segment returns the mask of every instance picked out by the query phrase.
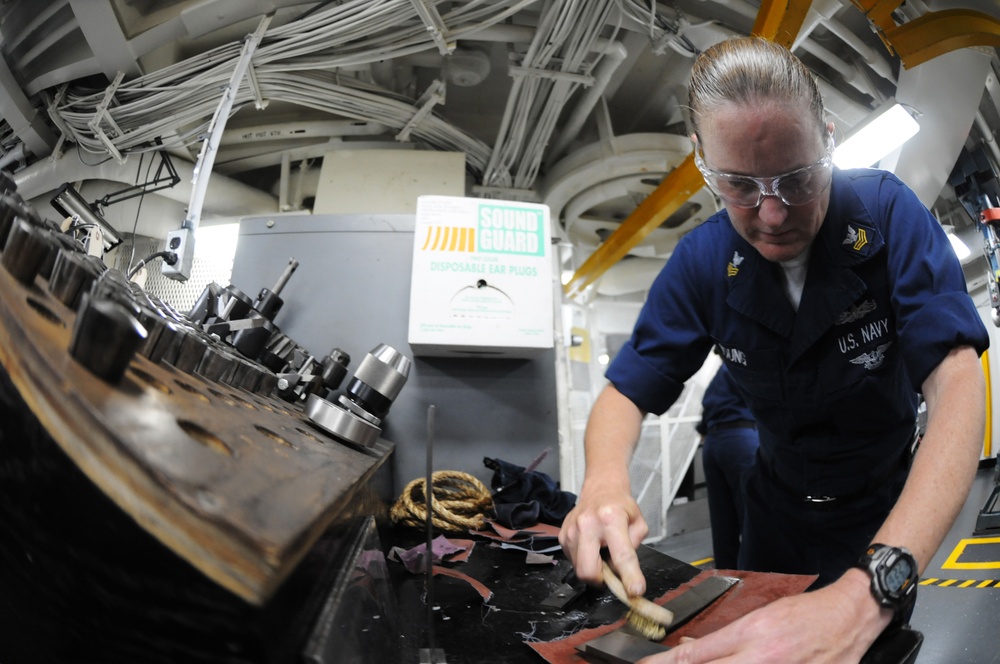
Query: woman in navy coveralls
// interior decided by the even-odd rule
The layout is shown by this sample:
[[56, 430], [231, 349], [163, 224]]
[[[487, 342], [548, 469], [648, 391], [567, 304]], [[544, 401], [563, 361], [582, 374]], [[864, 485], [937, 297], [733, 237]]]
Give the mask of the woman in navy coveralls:
[[[825, 122], [819, 91], [806, 68], [783, 47], [753, 37], [727, 40], [704, 52], [694, 64], [689, 92], [699, 169], [726, 207], [682, 239], [652, 288], [632, 336], [606, 372], [610, 382], [593, 407], [585, 438], [587, 469], [577, 506], [565, 519], [560, 540], [582, 580], [601, 581], [600, 549], [605, 546], [631, 595], [646, 589], [635, 552], [648, 530], [630, 491], [627, 467], [645, 413], [664, 413], [713, 347], [717, 347], [758, 422], [759, 456], [748, 482], [740, 566], [748, 570], [819, 575], [814, 591], [774, 602], [714, 633], [648, 660], [659, 662], [857, 662], [894, 616], [874, 599], [869, 574], [852, 566], [872, 541], [910, 550], [921, 572], [939, 546], [965, 500], [977, 469], [984, 424], [984, 383], [979, 356], [988, 346], [987, 332], [966, 290], [963, 272], [942, 229], [910, 189], [889, 173], [866, 169], [840, 171], [830, 164], [833, 124]], [[918, 392], [929, 407], [926, 432], [913, 455]]]

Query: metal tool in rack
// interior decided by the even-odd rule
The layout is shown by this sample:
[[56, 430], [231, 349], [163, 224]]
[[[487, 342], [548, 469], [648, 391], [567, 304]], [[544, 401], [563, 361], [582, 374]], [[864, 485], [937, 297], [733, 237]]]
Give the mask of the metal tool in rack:
[[306, 414], [316, 426], [345, 441], [368, 448], [376, 442], [381, 432], [380, 425], [408, 378], [411, 361], [393, 348], [385, 344], [379, 344], [364, 358], [343, 393], [333, 403], [314, 393], [308, 396], [305, 407]]
[[216, 283], [207, 284], [191, 311], [190, 317], [201, 325], [207, 333], [218, 337], [235, 348], [245, 357], [256, 360], [260, 358], [270, 338], [279, 331], [273, 321], [285, 302], [279, 295], [300, 263], [292, 257], [272, 288], [262, 288], [254, 301], [232, 283], [223, 289]]

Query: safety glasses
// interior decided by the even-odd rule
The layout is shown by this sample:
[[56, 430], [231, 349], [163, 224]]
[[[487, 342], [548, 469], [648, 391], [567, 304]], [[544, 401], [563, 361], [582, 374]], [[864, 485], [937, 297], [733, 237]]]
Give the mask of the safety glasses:
[[830, 137], [826, 153], [822, 158], [813, 164], [776, 176], [764, 178], [732, 174], [711, 170], [705, 164], [701, 150], [700, 143], [696, 143], [695, 156], [695, 164], [703, 176], [707, 185], [726, 205], [744, 208], [754, 208], [760, 205], [765, 196], [775, 196], [788, 206], [803, 205], [816, 199], [830, 184], [832, 177], [832, 165], [833, 141]]

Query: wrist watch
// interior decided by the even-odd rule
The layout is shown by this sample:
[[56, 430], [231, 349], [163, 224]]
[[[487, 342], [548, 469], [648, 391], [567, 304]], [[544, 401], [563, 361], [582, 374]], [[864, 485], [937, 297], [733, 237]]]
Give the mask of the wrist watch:
[[893, 547], [873, 542], [854, 565], [868, 572], [871, 579], [871, 591], [879, 605], [892, 609], [895, 615], [894, 622], [902, 617], [902, 611], [910, 606], [915, 599], [919, 576], [917, 564], [909, 550], [899, 547]]

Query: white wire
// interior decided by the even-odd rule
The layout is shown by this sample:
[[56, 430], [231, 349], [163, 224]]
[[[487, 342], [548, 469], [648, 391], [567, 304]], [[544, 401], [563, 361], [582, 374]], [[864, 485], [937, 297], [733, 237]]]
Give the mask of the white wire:
[[[426, 51], [436, 46], [410, 0], [347, 0], [267, 30], [251, 63], [261, 97], [347, 117], [378, 122], [397, 129], [405, 127], [419, 110], [415, 101], [337, 71]], [[55, 110], [68, 132], [67, 138], [88, 153], [108, 154], [107, 141], [122, 153], [192, 146], [199, 141], [216, 109], [240, 53], [241, 43], [230, 43], [121, 84], [106, 112], [121, 131], [116, 134], [105, 117], [96, 125], [104, 137], [92, 128], [107, 92], [68, 85], [62, 102]], [[411, 130], [412, 139], [436, 148], [465, 152], [469, 168], [487, 185], [532, 187], [561, 113], [581, 84], [575, 81], [528, 76], [515, 77], [494, 149], [430, 112]], [[536, 33], [521, 61], [522, 68], [588, 75], [601, 57], [596, 45], [614, 7], [622, 7], [628, 17], [631, 3], [620, 0], [555, 0], [544, 4]], [[442, 16], [449, 41], [461, 39], [507, 20], [539, 0], [473, 0], [462, 2], [431, 1], [447, 10]], [[256, 100], [246, 79], [237, 92], [232, 114]], [[6, 134], [0, 134], [0, 146], [5, 146]]]
[[[683, 32], [686, 23], [681, 20], [680, 12], [675, 8], [675, 13], [679, 15], [674, 19], [670, 19], [658, 14], [656, 0], [617, 0], [622, 15], [648, 29], [650, 41], [655, 44], [667, 37], [666, 45], [677, 53], [689, 58], [698, 54], [692, 50], [690, 43], [685, 43]], [[658, 18], [669, 26], [669, 30], [657, 24]], [[711, 22], [705, 21], [703, 25]]]
[[[501, 129], [483, 180], [485, 185], [500, 187], [530, 188], [537, 178], [543, 157], [564, 107], [581, 86], [579, 82], [531, 76], [516, 78], [501, 124]], [[574, 74], [589, 74], [600, 58], [596, 44], [615, 5], [614, 1], [569, 0], [551, 4], [541, 18], [535, 35], [520, 65], [525, 69], [552, 70]]]
[[[391, 92], [370, 87], [362, 96], [357, 79], [350, 83], [342, 76], [339, 86], [310, 74], [319, 69], [332, 70], [425, 51], [434, 43], [417, 16], [410, 0], [348, 1], [269, 30], [252, 61], [262, 96], [362, 119], [372, 118], [399, 129], [407, 124], [418, 110], [412, 101], [404, 102]], [[229, 78], [240, 51], [240, 44], [228, 44], [123, 84], [114, 93], [115, 104], [106, 110], [122, 132], [112, 137], [109, 123], [98, 125], [119, 152], [151, 150], [158, 139], [171, 148], [196, 143], [218, 105], [219, 93]], [[105, 91], [78, 91], [70, 87], [57, 111], [74, 141], [85, 151], [106, 154], [108, 148], [90, 125], [105, 97]], [[510, 16], [537, 0], [475, 1], [454, 7], [444, 18], [450, 35], [477, 32]], [[490, 151], [483, 143], [430, 114], [411, 132], [414, 137], [435, 146], [468, 152], [470, 167], [482, 172]], [[254, 100], [246, 81], [239, 90], [233, 112]], [[309, 91], [290, 84], [289, 75], [293, 72], [304, 74], [315, 88]]]

